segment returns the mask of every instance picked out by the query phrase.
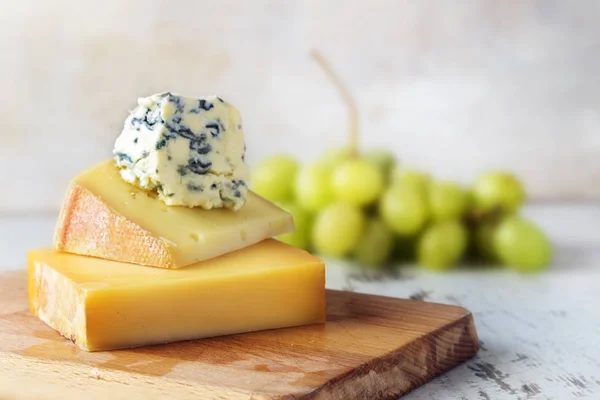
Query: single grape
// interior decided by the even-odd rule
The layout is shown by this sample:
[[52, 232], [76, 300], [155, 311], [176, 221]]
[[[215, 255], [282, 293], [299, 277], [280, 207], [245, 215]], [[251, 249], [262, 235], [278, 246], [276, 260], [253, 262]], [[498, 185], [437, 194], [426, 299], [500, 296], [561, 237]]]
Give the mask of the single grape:
[[385, 264], [390, 258], [394, 245], [394, 236], [392, 231], [381, 221], [376, 219], [372, 219], [367, 224], [364, 233], [355, 248], [354, 252], [354, 256], [357, 262], [364, 266], [373, 267], [379, 267]]
[[483, 260], [496, 263], [498, 259], [494, 246], [494, 236], [496, 228], [496, 224], [489, 222], [481, 222], [475, 227], [473, 233], [473, 242], [477, 256], [481, 257]]
[[518, 216], [509, 216], [500, 222], [494, 234], [493, 239], [494, 247], [501, 261], [519, 271], [524, 272], [533, 272], [543, 270], [549, 263], [552, 256], [552, 252], [550, 243], [546, 235], [533, 223], [523, 219]]
[[297, 176], [295, 184], [295, 195], [299, 204], [304, 208], [312, 212], [317, 212], [333, 202], [335, 198], [331, 184], [331, 177], [333, 169], [353, 157], [354, 153], [350, 147], [340, 147], [327, 150], [318, 161], [301, 168]]
[[331, 179], [332, 187], [336, 199], [353, 205], [360, 206], [366, 205], [375, 201], [380, 195], [384, 187], [384, 178], [382, 172], [373, 164], [363, 159], [355, 158], [346, 161], [336, 167], [333, 171]]
[[296, 200], [301, 207], [311, 212], [316, 212], [321, 210], [331, 203], [334, 199], [333, 193], [331, 187], [331, 171], [329, 167], [321, 163], [313, 163], [305, 165], [301, 168], [297, 175], [295, 183], [295, 194]]
[[429, 202], [431, 213], [433, 220], [438, 221], [457, 219], [461, 217], [466, 212], [468, 205], [468, 194], [461, 186], [455, 183], [442, 181], [440, 182], [433, 182], [430, 186], [428, 193], [429, 193]]
[[292, 214], [294, 221], [295, 230], [292, 232], [278, 236], [277, 238], [282, 241], [293, 246], [307, 250], [308, 250], [310, 243], [311, 215], [301, 207], [295, 204], [279, 204], [282, 208]]
[[467, 233], [465, 227], [457, 221], [445, 221], [433, 225], [427, 228], [421, 237], [418, 244], [418, 260], [421, 265], [428, 269], [442, 271], [447, 270], [456, 264], [462, 256], [467, 246]]
[[293, 186], [299, 167], [298, 162], [292, 157], [288, 155], [276, 155], [263, 159], [256, 167], [251, 176], [251, 189], [260, 195], [274, 202], [283, 202], [291, 200], [293, 196]]
[[503, 211], [512, 212], [522, 205], [526, 196], [524, 188], [520, 181], [512, 173], [497, 171], [491, 171], [480, 176], [475, 183], [472, 189], [475, 206], [484, 211], [500, 207]]
[[429, 212], [426, 200], [419, 188], [411, 185], [403, 186], [396, 185], [389, 188], [385, 191], [380, 201], [380, 214], [384, 222], [396, 233], [402, 235], [409, 235], [417, 233], [425, 224], [429, 216]]
[[312, 238], [313, 244], [318, 253], [328, 256], [337, 257], [341, 257], [347, 255], [358, 243], [363, 232], [365, 221], [364, 216], [359, 208], [342, 202], [338, 202], [330, 205], [320, 212], [316, 217], [312, 230]]
[[348, 146], [341, 147], [331, 148], [325, 151], [319, 159], [319, 163], [332, 169], [346, 161], [350, 159], [355, 155], [353, 149]]
[[415, 169], [407, 168], [400, 167], [392, 173], [391, 182], [394, 185], [405, 186], [409, 186], [414, 187], [421, 191], [425, 196], [428, 190], [431, 183], [431, 177], [427, 174], [421, 171]]
[[391, 172], [395, 167], [396, 163], [396, 158], [394, 154], [390, 151], [385, 149], [374, 149], [364, 153], [362, 157], [373, 164], [379, 167], [386, 181], [389, 179]]

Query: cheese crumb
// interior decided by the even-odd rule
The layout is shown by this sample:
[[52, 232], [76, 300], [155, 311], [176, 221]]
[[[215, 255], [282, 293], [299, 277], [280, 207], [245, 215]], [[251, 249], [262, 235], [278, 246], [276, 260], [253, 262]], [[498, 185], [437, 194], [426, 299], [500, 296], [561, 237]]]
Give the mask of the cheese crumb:
[[102, 379], [102, 375], [99, 369], [97, 368], [92, 368], [91, 373], [92, 377], [93, 377], [98, 380]]

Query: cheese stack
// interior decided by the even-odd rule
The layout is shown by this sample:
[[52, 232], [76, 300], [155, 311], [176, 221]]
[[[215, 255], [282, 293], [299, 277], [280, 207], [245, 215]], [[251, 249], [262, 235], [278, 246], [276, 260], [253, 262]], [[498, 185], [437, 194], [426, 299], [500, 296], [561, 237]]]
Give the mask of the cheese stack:
[[87, 351], [118, 349], [183, 340], [325, 322], [325, 275], [323, 262], [310, 254], [270, 238], [294, 230], [291, 215], [247, 189], [244, 141], [240, 116], [236, 109], [218, 97], [191, 99], [167, 92], [138, 100], [115, 144], [114, 158], [79, 175], [71, 182], [58, 219], [53, 249], [31, 250], [28, 255], [29, 307], [40, 319]]

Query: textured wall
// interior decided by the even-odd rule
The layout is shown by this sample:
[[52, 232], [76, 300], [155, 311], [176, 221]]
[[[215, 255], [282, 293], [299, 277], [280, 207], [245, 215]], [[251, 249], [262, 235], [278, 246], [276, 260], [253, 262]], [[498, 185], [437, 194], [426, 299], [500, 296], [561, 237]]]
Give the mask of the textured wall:
[[289, 152], [303, 159], [344, 140], [346, 133], [345, 109], [322, 73], [306, 54], [309, 48], [318, 46], [353, 89], [362, 111], [362, 142], [365, 146], [384, 145], [393, 148], [406, 163], [429, 169], [442, 177], [467, 181], [485, 167], [509, 167], [522, 176], [536, 198], [600, 198], [600, 2], [594, 0], [540, 1], [451, 0], [391, 1], [200, 1], [118, 0], [88, 1], [0, 0], [0, 84], [4, 92], [0, 97], [0, 185], [7, 195], [0, 196], [0, 212], [55, 211], [70, 177], [79, 170], [109, 156], [113, 142], [137, 96], [170, 89], [183, 94], [219, 94], [242, 110], [251, 163], [271, 152]]

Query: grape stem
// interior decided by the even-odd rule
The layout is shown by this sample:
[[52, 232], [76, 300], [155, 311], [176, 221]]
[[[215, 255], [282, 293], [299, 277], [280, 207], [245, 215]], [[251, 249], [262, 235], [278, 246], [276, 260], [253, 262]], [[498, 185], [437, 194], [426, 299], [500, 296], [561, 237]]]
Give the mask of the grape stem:
[[348, 119], [350, 138], [350, 147], [352, 152], [355, 156], [358, 155], [358, 108], [354, 98], [353, 97], [347, 87], [342, 81], [337, 73], [333, 69], [325, 57], [316, 49], [312, 49], [310, 53], [312, 57], [326, 73], [328, 79], [335, 87], [348, 109]]
[[486, 211], [471, 210], [464, 216], [463, 220], [468, 226], [473, 226], [481, 222], [486, 222], [497, 223], [499, 220], [505, 213], [502, 207], [498, 206]]

